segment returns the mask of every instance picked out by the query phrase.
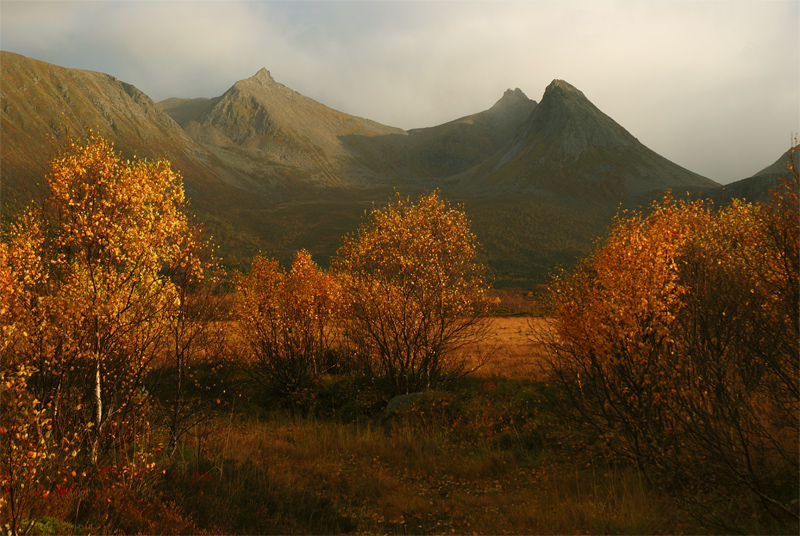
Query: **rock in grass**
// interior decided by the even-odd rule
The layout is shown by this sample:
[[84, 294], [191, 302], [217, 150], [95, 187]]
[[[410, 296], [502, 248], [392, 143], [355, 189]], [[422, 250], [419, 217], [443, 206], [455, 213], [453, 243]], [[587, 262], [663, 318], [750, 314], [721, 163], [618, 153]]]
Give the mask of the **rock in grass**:
[[418, 398], [424, 394], [421, 392], [414, 392], [409, 394], [399, 395], [389, 400], [385, 409], [385, 414], [390, 415], [408, 408]]

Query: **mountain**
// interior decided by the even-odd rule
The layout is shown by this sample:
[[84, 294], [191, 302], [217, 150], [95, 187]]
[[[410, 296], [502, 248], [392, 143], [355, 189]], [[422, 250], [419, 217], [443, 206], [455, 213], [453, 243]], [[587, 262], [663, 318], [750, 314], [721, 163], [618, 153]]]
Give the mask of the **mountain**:
[[439, 126], [406, 131], [342, 113], [301, 95], [274, 80], [265, 68], [252, 77], [238, 82], [222, 95], [212, 99], [168, 99], [157, 104], [159, 108], [171, 116], [195, 141], [204, 145], [218, 157], [267, 185], [295, 188], [304, 183], [326, 188], [369, 187], [407, 182], [418, 185], [420, 180], [445, 178], [462, 172], [488, 158], [506, 144], [536, 105], [519, 90], [508, 90], [492, 108]]
[[[441, 181], [470, 169], [493, 155], [509, 142], [537, 105], [518, 88], [513, 90], [509, 89], [490, 109], [433, 127], [414, 129], [403, 133], [369, 139], [359, 136], [350, 136], [347, 140], [348, 147], [359, 154], [363, 163], [381, 174], [411, 181], [418, 184], [427, 180], [432, 187], [441, 186]], [[366, 159], [364, 155], [371, 155], [373, 159]]]
[[[788, 177], [789, 167], [793, 167], [796, 171], [800, 169], [800, 162], [793, 161], [792, 156], [793, 151], [791, 148], [773, 163], [752, 176], [709, 191], [704, 192], [704, 196], [712, 198], [716, 203], [721, 204], [727, 203], [732, 199], [742, 199], [753, 202], [768, 202], [770, 198], [770, 191], [780, 184], [782, 178]], [[794, 151], [795, 156], [800, 146], [795, 146]]]
[[12, 214], [27, 205], [33, 195], [42, 194], [49, 161], [63, 148], [68, 136], [80, 138], [90, 129], [108, 138], [127, 157], [137, 156], [154, 159], [167, 157], [183, 174], [187, 191], [200, 203], [221, 197], [242, 199], [231, 184], [237, 178], [206, 149], [192, 140], [168, 115], [160, 111], [149, 97], [133, 86], [104, 73], [64, 68], [8, 52], [0, 52], [2, 111], [0, 126], [0, 160], [2, 164], [2, 181], [0, 193], [4, 215]]
[[249, 177], [260, 186], [292, 189], [306, 185], [325, 187], [368, 187], [380, 179], [355, 162], [351, 151], [346, 148], [343, 139], [350, 136], [369, 138], [394, 134], [406, 135], [402, 130], [339, 112], [302, 95], [275, 81], [265, 68], [250, 78], [237, 82], [221, 96], [211, 99], [169, 99], [158, 104], [159, 108], [172, 117], [192, 139], [201, 144], [223, 161]]
[[0, 147], [3, 216], [6, 220], [42, 190], [47, 163], [63, 147], [67, 136], [80, 137], [89, 129], [112, 140], [125, 157], [167, 158], [183, 176], [192, 211], [207, 226], [228, 265], [243, 268], [258, 250], [287, 262], [298, 248], [307, 248], [322, 265], [335, 253], [343, 235], [356, 229], [366, 209], [387, 202], [394, 190], [412, 196], [435, 187], [465, 208], [498, 284], [525, 284], [543, 280], [554, 265], [569, 265], [592, 249], [596, 237], [604, 233], [620, 203], [630, 206], [666, 188], [711, 189], [718, 185], [655, 154], [597, 108], [581, 92], [562, 80], [552, 81], [538, 104], [519, 89], [509, 89], [489, 109], [436, 126], [407, 131], [336, 111], [275, 81], [266, 69], [233, 84], [229, 90], [215, 98], [173, 98], [156, 103], [138, 89], [107, 74], [63, 68], [7, 52], [1, 52], [2, 96]]
[[583, 93], [563, 80], [554, 80], [546, 89], [539, 105], [535, 108], [513, 140], [502, 150], [471, 173], [470, 180], [475, 188], [491, 191], [518, 191], [548, 196], [591, 199], [605, 203], [630, 205], [642, 201], [649, 194], [671, 188], [692, 189], [717, 187], [715, 182], [683, 168], [648, 149], [626, 130], [594, 106]]

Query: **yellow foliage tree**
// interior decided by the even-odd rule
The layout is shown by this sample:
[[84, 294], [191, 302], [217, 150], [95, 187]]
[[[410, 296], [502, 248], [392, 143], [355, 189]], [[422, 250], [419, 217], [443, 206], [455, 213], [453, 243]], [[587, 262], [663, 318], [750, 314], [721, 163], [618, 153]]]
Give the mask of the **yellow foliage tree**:
[[44, 509], [49, 499], [50, 492], [64, 474], [59, 468], [59, 463], [64, 457], [58, 455], [65, 444], [54, 441], [50, 407], [41, 403], [27, 387], [35, 368], [10, 358], [9, 351], [16, 337], [26, 337], [25, 326], [19, 312], [25, 304], [15, 277], [21, 267], [37, 264], [32, 249], [9, 248], [8, 244], [0, 242], [0, 325], [2, 332], [0, 339], [0, 395], [2, 402], [0, 409], [0, 514], [11, 534], [25, 533], [36, 518]]
[[332, 264], [342, 284], [345, 305], [344, 334], [364, 357], [369, 373], [382, 383], [386, 395], [393, 396], [432, 387], [452, 376], [467, 372], [469, 365], [460, 350], [482, 338], [484, 330], [480, 318], [485, 309], [485, 293], [488, 288], [484, 267], [476, 261], [477, 243], [464, 212], [449, 205], [436, 191], [420, 197], [416, 204], [397, 195], [395, 201], [384, 208], [373, 210], [356, 234], [346, 238]]
[[91, 461], [97, 463], [102, 446], [116, 444], [123, 459], [128, 447], [136, 438], [134, 422], [142, 417], [140, 405], [147, 400], [141, 388], [145, 372], [167, 336], [166, 328], [181, 302], [166, 269], [178, 261], [195, 263], [181, 251], [188, 231], [182, 182], [166, 161], [124, 161], [104, 139], [91, 135], [84, 143], [70, 143], [65, 153], [52, 161], [48, 179], [49, 195], [41, 207], [30, 208], [11, 228], [7, 238], [9, 291], [10, 314], [15, 320], [14, 333], [7, 333], [5, 362], [24, 364], [37, 370], [28, 380], [28, 388], [43, 405], [50, 408], [55, 436], [65, 436], [78, 429], [87, 441]]

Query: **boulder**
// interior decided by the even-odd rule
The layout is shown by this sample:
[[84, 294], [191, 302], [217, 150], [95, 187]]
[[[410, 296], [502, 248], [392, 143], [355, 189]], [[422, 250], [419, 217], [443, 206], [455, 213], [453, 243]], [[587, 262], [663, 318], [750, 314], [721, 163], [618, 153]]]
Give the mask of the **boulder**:
[[406, 394], [399, 395], [389, 400], [385, 409], [385, 413], [389, 415], [393, 414], [406, 409], [416, 400], [425, 393], [419, 392], [414, 392]]

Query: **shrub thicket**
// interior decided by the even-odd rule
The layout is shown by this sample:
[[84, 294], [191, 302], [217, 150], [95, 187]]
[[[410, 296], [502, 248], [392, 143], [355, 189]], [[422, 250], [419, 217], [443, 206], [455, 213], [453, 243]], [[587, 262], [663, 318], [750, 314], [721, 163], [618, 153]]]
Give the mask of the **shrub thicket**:
[[255, 358], [254, 365], [250, 368], [251, 376], [274, 393], [291, 402], [309, 388], [312, 382], [332, 365], [326, 357], [330, 356], [337, 333], [334, 324], [339, 306], [338, 287], [335, 280], [316, 265], [305, 250], [297, 253], [290, 271], [286, 273], [277, 261], [256, 256], [247, 275], [238, 274], [235, 278], [236, 294], [233, 310], [239, 326], [239, 332]]
[[572, 273], [560, 275], [553, 282], [556, 325], [548, 340], [553, 374], [569, 395], [584, 422], [589, 423], [616, 451], [637, 461], [644, 468], [668, 476], [675, 485], [701, 490], [712, 490], [729, 498], [755, 497], [769, 514], [780, 519], [797, 519], [798, 475], [798, 285], [798, 178], [793, 168], [790, 179], [775, 191], [769, 205], [735, 202], [718, 211], [706, 201], [678, 202], [668, 197], [654, 205], [650, 214], [619, 216], [607, 241]]

